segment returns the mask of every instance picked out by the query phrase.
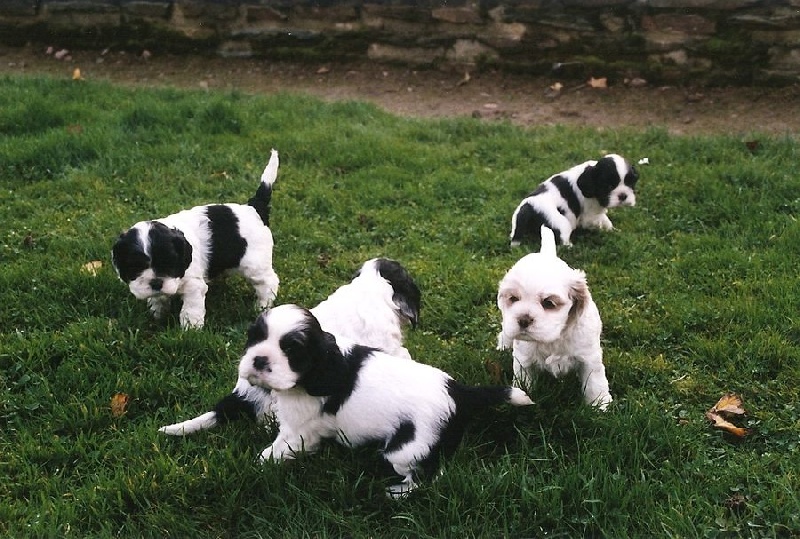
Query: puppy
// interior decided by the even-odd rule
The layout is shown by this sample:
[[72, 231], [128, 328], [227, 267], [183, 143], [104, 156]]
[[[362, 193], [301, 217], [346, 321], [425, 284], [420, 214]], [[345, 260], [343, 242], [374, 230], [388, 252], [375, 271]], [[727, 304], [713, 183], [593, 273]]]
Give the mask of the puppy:
[[261, 453], [261, 461], [290, 459], [300, 452], [314, 452], [323, 439], [333, 438], [344, 445], [358, 446], [368, 442], [378, 442], [383, 457], [403, 479], [388, 489], [390, 496], [402, 496], [414, 488], [420, 475], [431, 476], [437, 469], [440, 456], [447, 456], [457, 448], [470, 415], [489, 406], [506, 403], [522, 407], [533, 403], [522, 390], [509, 387], [472, 387], [459, 384], [443, 371], [411, 360], [400, 360], [376, 349], [359, 345], [325, 332], [311, 312], [295, 305], [281, 305], [262, 314], [249, 330], [247, 344], [239, 365], [239, 377], [272, 392], [279, 430], [275, 441]]
[[[408, 325], [416, 327], [419, 317], [421, 295], [418, 287], [403, 266], [394, 260], [377, 258], [364, 263], [350, 283], [343, 285], [311, 311], [325, 330], [363, 345], [380, 349], [393, 356], [410, 359], [410, 354], [403, 344], [403, 328]], [[189, 420], [160, 428], [160, 432], [171, 435], [185, 435], [214, 427], [220, 423], [246, 417], [262, 422], [272, 416], [272, 398], [269, 390], [259, 386], [252, 386], [245, 378], [239, 378], [232, 392], [218, 402], [213, 410]]]
[[160, 219], [140, 222], [121, 234], [113, 246], [112, 261], [119, 277], [137, 299], [146, 299], [155, 318], [161, 318], [168, 312], [171, 298], [176, 295], [182, 296], [183, 303], [179, 319], [182, 328], [201, 328], [204, 324], [206, 308], [205, 301], [209, 280], [225, 272], [231, 271], [241, 273], [255, 288], [260, 308], [266, 308], [271, 305], [278, 291], [279, 279], [272, 267], [273, 238], [268, 225], [273, 184], [277, 177], [279, 163], [277, 151], [272, 150], [271, 157], [262, 175], [259, 187], [247, 205], [233, 204], [215, 204], [195, 207]]
[[546, 371], [557, 377], [573, 371], [577, 372], [586, 402], [604, 411], [612, 401], [604, 366], [600, 340], [602, 325], [598, 310], [591, 297], [584, 272], [571, 268], [556, 255], [556, 243], [553, 231], [541, 226], [542, 245], [539, 253], [529, 254], [518, 261], [507, 273], [499, 284], [497, 304], [502, 314], [502, 330], [498, 337], [498, 350], [512, 347], [514, 375], [518, 384], [527, 387], [535, 370]]
[[606, 213], [609, 208], [635, 205], [634, 187], [638, 179], [638, 173], [634, 167], [619, 155], [610, 154], [597, 161], [589, 161], [550, 177], [541, 184], [519, 204], [512, 216], [512, 227], [510, 237], [512, 246], [520, 245], [522, 241], [536, 239], [542, 224], [555, 231], [560, 243], [569, 246], [572, 232], [578, 227], [611, 230], [613, 226]]

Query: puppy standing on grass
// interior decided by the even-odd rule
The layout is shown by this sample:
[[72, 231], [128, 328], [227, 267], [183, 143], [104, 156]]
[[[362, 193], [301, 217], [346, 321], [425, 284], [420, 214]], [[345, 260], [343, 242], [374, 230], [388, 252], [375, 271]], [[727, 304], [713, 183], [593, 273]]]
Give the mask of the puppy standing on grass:
[[249, 330], [246, 348], [239, 365], [239, 377], [272, 392], [279, 430], [276, 440], [260, 454], [262, 461], [292, 458], [299, 452], [314, 452], [322, 439], [333, 438], [345, 445], [356, 446], [369, 442], [379, 442], [384, 458], [403, 479], [387, 491], [392, 496], [402, 496], [414, 488], [419, 475], [431, 476], [437, 468], [440, 455], [448, 455], [456, 449], [470, 416], [481, 409], [503, 403], [522, 406], [533, 404], [522, 390], [509, 387], [471, 387], [460, 384], [441, 370], [408, 359], [402, 360], [377, 350], [338, 339], [323, 330], [311, 312], [295, 305], [281, 305], [262, 314]]
[[[341, 286], [325, 300], [311, 310], [324, 330], [362, 345], [378, 348], [393, 356], [406, 359], [412, 358], [403, 344], [403, 330], [406, 325], [416, 326], [419, 318], [421, 294], [413, 279], [402, 265], [396, 261], [384, 258], [376, 258], [365, 262], [350, 283]], [[183, 436], [202, 430], [210, 429], [222, 422], [239, 419], [245, 416], [261, 422], [272, 416], [272, 397], [269, 389], [251, 385], [246, 378], [239, 378], [232, 392], [217, 403], [213, 410], [189, 420], [159, 428], [160, 432], [170, 435]]]
[[601, 338], [602, 323], [598, 310], [590, 295], [584, 272], [571, 268], [557, 256], [555, 237], [549, 228], [541, 226], [542, 245], [540, 252], [526, 255], [509, 270], [499, 284], [497, 304], [502, 314], [502, 330], [498, 337], [498, 350], [512, 347], [514, 375], [518, 384], [527, 387], [535, 370], [546, 371], [557, 377], [576, 371], [587, 403], [605, 411], [612, 400], [602, 358]]
[[255, 288], [260, 309], [269, 307], [277, 295], [279, 279], [272, 266], [273, 239], [269, 226], [272, 186], [277, 177], [279, 163], [277, 151], [272, 150], [270, 160], [263, 173], [259, 187], [247, 205], [233, 204], [217, 204], [198, 206], [160, 219], [140, 222], [121, 234], [113, 246], [112, 261], [118, 275], [137, 299], [146, 299], [154, 317], [161, 318], [168, 312], [172, 296], [179, 295], [184, 299], [179, 319], [182, 329], [203, 327], [206, 309], [205, 299], [208, 288], [207, 281], [225, 272], [231, 271], [241, 273]]
[[547, 179], [519, 204], [512, 216], [512, 227], [510, 237], [512, 246], [520, 245], [523, 240], [536, 240], [542, 224], [555, 231], [560, 243], [569, 246], [572, 233], [577, 227], [610, 230], [614, 227], [607, 215], [607, 209], [619, 206], [634, 206], [636, 201], [634, 190], [638, 177], [637, 170], [620, 155], [610, 154], [597, 161], [588, 161]]

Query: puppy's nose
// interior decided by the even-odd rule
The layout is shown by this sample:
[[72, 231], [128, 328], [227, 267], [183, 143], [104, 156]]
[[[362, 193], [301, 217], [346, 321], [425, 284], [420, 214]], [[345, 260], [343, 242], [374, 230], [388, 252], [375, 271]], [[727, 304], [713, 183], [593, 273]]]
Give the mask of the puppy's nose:
[[620, 202], [623, 202], [627, 200], [628, 196], [626, 193], [621, 193], [618, 198]]
[[256, 356], [253, 360], [253, 365], [255, 369], [261, 371], [266, 370], [267, 372], [271, 372], [269, 365], [268, 359], [264, 356]]
[[521, 329], [526, 329], [533, 321], [533, 320], [529, 315], [524, 315], [518, 318], [518, 324]]
[[150, 288], [155, 291], [160, 291], [162, 288], [163, 284], [163, 280], [161, 279], [152, 279], [149, 284]]

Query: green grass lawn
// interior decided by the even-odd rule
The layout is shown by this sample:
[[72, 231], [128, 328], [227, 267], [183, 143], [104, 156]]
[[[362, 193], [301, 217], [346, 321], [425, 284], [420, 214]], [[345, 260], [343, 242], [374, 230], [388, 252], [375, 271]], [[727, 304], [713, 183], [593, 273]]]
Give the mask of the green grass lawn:
[[[397, 118], [363, 103], [330, 104], [297, 95], [256, 97], [235, 93], [129, 89], [87, 82], [2, 77], [0, 91], [0, 535], [10, 537], [653, 537], [788, 536], [800, 534], [800, 263], [800, 152], [797, 139], [758, 135], [679, 138], [657, 129], [635, 132], [552, 127], [525, 129], [473, 120], [416, 120]], [[637, 207], [611, 211], [617, 231], [581, 233], [560, 256], [586, 273], [604, 323], [604, 354], [614, 402], [605, 415], [583, 406], [575, 379], [538, 379], [531, 393], [537, 405], [523, 409], [501, 408], [477, 418], [442, 476], [399, 502], [387, 499], [374, 450], [333, 446], [285, 465], [258, 466], [256, 458], [275, 433], [244, 421], [182, 440], [159, 435], [157, 427], [202, 413], [231, 389], [247, 326], [256, 316], [254, 293], [242, 279], [212, 283], [204, 330], [181, 332], [176, 308], [167, 322], [156, 322], [113, 273], [109, 250], [118, 233], [135, 222], [201, 203], [248, 200], [273, 147], [280, 151], [281, 167], [273, 198], [274, 265], [282, 281], [278, 301], [313, 306], [341, 284], [369, 257], [388, 256], [404, 262], [424, 292], [421, 326], [407, 337], [413, 356], [471, 384], [493, 383], [491, 364], [501, 363], [506, 381], [511, 377], [510, 354], [494, 350], [500, 319], [495, 303], [496, 285], [504, 273], [527, 249], [509, 247], [510, 215], [520, 199], [545, 177], [608, 151], [652, 163], [641, 168]], [[727, 391], [743, 396], [751, 435], [736, 441], [710, 426], [703, 414]], [[113, 416], [110, 401], [119, 392], [131, 397], [125, 415]], [[81, 269], [91, 261], [103, 262], [95, 277]]]

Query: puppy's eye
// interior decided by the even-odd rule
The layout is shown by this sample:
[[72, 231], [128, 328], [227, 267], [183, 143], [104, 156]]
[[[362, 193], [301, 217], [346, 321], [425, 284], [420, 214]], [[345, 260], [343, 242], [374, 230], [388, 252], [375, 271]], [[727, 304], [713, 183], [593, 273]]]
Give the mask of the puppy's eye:
[[268, 358], [265, 356], [256, 356], [253, 360], [253, 365], [256, 370], [262, 371], [271, 372], [271, 367], [270, 367]]
[[514, 295], [510, 295], [507, 300], [509, 304], [512, 304], [517, 302], [521, 299], [518, 296]]
[[558, 304], [554, 299], [550, 298], [545, 298], [541, 303], [542, 307], [546, 310], [552, 310], [557, 308]]

